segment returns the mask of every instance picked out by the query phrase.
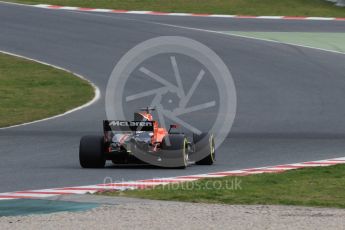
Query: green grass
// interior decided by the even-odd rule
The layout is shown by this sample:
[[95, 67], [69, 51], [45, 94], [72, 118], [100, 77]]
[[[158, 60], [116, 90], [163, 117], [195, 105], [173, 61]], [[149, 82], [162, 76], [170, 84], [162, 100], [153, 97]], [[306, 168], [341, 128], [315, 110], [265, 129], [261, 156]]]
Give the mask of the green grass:
[[76, 77], [70, 73], [30, 61], [0, 53], [0, 127], [3, 127], [28, 122], [60, 114], [85, 103], [93, 98], [94, 94], [92, 86], [85, 81]]
[[77, 6], [97, 8], [126, 9], [124, 10], [148, 10], [168, 12], [184, 12], [205, 13], [228, 14], [253, 15], [279, 15], [302, 16], [320, 16], [341, 17], [345, 17], [345, 8], [337, 7], [332, 3], [322, 0], [9, 0], [7, 1], [35, 4], [41, 3], [59, 5]]
[[[226, 177], [214, 179], [205, 179], [193, 182], [171, 185], [159, 186], [152, 189], [127, 191], [121, 192], [104, 192], [99, 194], [104, 195], [134, 197], [150, 199], [179, 201], [212, 203], [231, 204], [252, 204], [275, 205], [292, 205], [315, 206], [345, 208], [345, 165], [335, 165], [337, 166], [309, 168], [289, 171], [279, 174], [261, 174], [242, 177]], [[239, 186], [235, 186], [237, 180]]]

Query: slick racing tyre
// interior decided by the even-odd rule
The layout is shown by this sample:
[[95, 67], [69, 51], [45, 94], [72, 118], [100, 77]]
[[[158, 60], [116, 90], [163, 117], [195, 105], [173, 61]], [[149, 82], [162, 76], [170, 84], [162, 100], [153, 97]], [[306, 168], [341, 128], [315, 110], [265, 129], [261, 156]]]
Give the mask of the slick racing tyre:
[[79, 159], [81, 167], [86, 168], [103, 168], [105, 165], [106, 160], [105, 160], [103, 152], [103, 144], [104, 146], [103, 137], [101, 136], [86, 136], [81, 139], [80, 143], [79, 152]]
[[161, 147], [163, 152], [164, 158], [170, 158], [168, 159], [173, 160], [177, 163], [175, 163], [176, 167], [173, 168], [178, 168], [183, 169], [187, 167], [188, 163], [188, 144], [187, 139], [184, 135], [176, 134], [172, 134], [174, 135], [169, 135], [164, 137], [162, 141], [162, 147]]
[[200, 135], [193, 134], [194, 149], [193, 158], [196, 158], [197, 160], [195, 163], [198, 165], [212, 165], [215, 161], [215, 142], [213, 134], [204, 134], [204, 133]]

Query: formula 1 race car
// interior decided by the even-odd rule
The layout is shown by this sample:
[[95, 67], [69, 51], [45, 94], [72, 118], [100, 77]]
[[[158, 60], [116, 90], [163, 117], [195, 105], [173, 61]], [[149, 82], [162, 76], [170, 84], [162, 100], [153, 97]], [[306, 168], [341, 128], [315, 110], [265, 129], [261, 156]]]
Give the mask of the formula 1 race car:
[[200, 165], [212, 165], [215, 160], [215, 142], [213, 134], [193, 134], [192, 137], [187, 137], [183, 132], [176, 132], [178, 125], [170, 125], [169, 131], [159, 126], [158, 121], [153, 120], [151, 112], [153, 108], [146, 108], [134, 114], [134, 121], [103, 120], [103, 124], [104, 136], [85, 136], [81, 138], [79, 152], [80, 165], [84, 168], [104, 168], [106, 160], [110, 160], [115, 164], [149, 164], [161, 167], [178, 168], [186, 168], [188, 164], [194, 163]]

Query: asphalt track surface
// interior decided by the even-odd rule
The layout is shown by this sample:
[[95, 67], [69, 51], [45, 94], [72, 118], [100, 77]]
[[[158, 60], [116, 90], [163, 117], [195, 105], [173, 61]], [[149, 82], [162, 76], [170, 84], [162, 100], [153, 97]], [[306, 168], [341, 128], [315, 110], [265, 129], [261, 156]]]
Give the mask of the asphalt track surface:
[[[0, 49], [29, 57], [60, 66], [84, 76], [96, 84], [102, 92], [102, 98], [96, 103], [80, 111], [52, 120], [0, 131], [0, 192], [93, 184], [100, 184], [107, 175], [115, 180], [143, 179], [220, 171], [272, 165], [345, 156], [345, 55], [294, 46], [236, 37], [204, 31], [175, 27], [180, 26], [219, 31], [289, 31], [320, 32], [345, 32], [345, 22], [264, 20], [184, 17], [137, 15], [103, 14], [48, 10], [0, 3]], [[194, 39], [208, 46], [219, 55], [231, 71], [235, 82], [237, 93], [237, 113], [231, 134], [217, 151], [217, 163], [212, 166], [191, 166], [185, 170], [163, 169], [148, 167], [116, 167], [110, 166], [105, 169], [81, 169], [78, 160], [78, 150], [79, 140], [82, 135], [101, 132], [101, 122], [105, 117], [104, 93], [109, 76], [114, 66], [127, 51], [142, 41], [162, 35], [182, 36]]]

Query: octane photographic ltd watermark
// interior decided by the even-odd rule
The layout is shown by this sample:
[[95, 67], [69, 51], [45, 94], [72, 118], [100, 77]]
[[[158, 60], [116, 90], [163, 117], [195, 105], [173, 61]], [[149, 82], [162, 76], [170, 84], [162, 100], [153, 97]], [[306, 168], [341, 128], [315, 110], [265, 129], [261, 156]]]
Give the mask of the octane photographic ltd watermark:
[[162, 187], [163, 190], [182, 190], [186, 191], [205, 190], [234, 190], [232, 191], [238, 190], [242, 190], [242, 180], [235, 177], [234, 179], [223, 181], [206, 181], [199, 183], [188, 182], [180, 183], [170, 183]]
[[[215, 52], [206, 46], [199, 42], [188, 38], [175, 36], [161, 36], [142, 42], [126, 53], [116, 65], [109, 79], [105, 97], [107, 120], [133, 120], [133, 113], [144, 107], [154, 108], [152, 115], [159, 123], [162, 128], [168, 129], [171, 124], [178, 125], [179, 131], [187, 136], [209, 134], [215, 138], [215, 148], [217, 149], [225, 139], [230, 131], [235, 117], [237, 100], [235, 87], [232, 76], [227, 66]], [[170, 164], [168, 158], [157, 161], [157, 157], [144, 151], [135, 157], [153, 165], [164, 166], [180, 166]], [[205, 158], [205, 151], [200, 151], [194, 157], [195, 161]]]
[[192, 181], [186, 182], [174, 182], [170, 183], [166, 182], [166, 179], [155, 178], [150, 180], [150, 183], [146, 183], [134, 182], [132, 183], [125, 180], [114, 180], [110, 177], [106, 177], [103, 182], [104, 190], [116, 190], [120, 191], [140, 189], [148, 189], [153, 188], [157, 186], [162, 185], [161, 190], [181, 190], [185, 191], [208, 190], [232, 190], [230, 191], [242, 190], [242, 181], [240, 178], [236, 177], [230, 179], [224, 180], [211, 180], [205, 181], [198, 183]]

